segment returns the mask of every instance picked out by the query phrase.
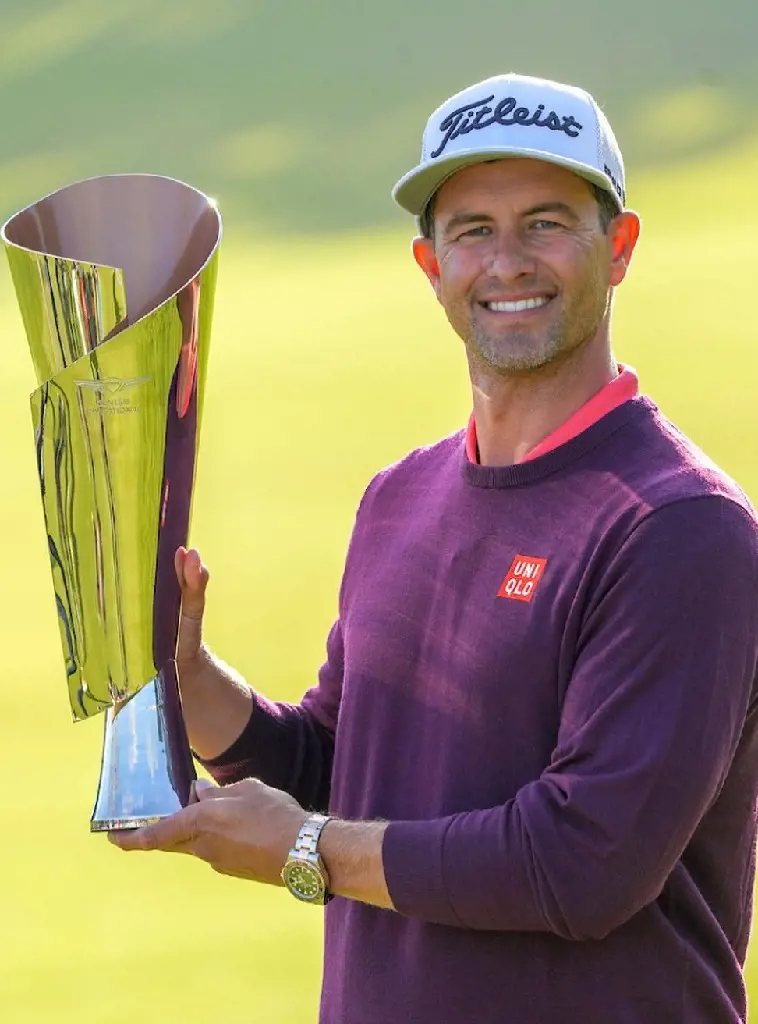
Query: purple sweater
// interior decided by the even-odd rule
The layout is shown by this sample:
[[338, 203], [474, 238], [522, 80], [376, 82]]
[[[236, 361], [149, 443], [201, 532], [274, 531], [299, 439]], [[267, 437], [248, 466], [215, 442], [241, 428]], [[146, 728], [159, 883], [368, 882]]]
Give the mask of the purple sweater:
[[221, 783], [253, 774], [294, 794], [305, 805], [352, 819], [388, 819], [382, 856], [396, 913], [337, 898], [327, 908], [321, 1024], [725, 1024], [746, 1019], [742, 972], [751, 918], [757, 786], [758, 530], [746, 497], [643, 397], [621, 405], [571, 441], [533, 461], [501, 469], [472, 465], [465, 457], [463, 432], [411, 455], [374, 478], [361, 502], [346, 562], [339, 608], [318, 682], [297, 707], [258, 698], [249, 724], [233, 747], [209, 766]]

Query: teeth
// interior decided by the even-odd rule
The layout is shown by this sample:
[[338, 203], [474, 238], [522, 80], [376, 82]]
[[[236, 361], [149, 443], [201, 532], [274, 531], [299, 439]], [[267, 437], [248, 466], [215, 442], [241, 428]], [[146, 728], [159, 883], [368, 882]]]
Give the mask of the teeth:
[[538, 308], [546, 304], [550, 300], [546, 297], [537, 297], [514, 302], [489, 302], [485, 303], [486, 307], [492, 311], [509, 313], [516, 312]]

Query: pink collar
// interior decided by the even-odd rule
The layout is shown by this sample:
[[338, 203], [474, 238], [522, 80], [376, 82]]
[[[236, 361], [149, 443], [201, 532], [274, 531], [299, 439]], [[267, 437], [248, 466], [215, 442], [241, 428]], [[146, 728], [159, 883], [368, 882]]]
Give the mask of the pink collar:
[[[639, 394], [639, 382], [635, 371], [631, 368], [619, 365], [619, 374], [591, 398], [560, 426], [529, 451], [520, 461], [525, 462], [544, 455], [577, 436], [615, 408]], [[475, 418], [472, 411], [468, 424], [466, 435], [466, 453], [470, 462], [478, 463], [478, 451]]]

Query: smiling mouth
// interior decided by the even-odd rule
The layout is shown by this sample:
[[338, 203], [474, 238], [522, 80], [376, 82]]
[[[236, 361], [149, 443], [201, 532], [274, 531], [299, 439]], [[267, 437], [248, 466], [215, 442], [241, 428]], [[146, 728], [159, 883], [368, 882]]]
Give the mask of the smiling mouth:
[[501, 313], [517, 313], [542, 308], [551, 301], [551, 297], [545, 296], [541, 296], [517, 301], [485, 301], [480, 303], [482, 307], [492, 312]]

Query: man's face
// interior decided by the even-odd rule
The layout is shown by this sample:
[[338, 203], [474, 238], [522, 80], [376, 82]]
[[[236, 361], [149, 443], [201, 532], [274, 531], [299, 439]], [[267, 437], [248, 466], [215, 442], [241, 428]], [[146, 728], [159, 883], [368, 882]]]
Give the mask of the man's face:
[[[576, 175], [546, 162], [526, 159], [512, 159], [474, 165], [458, 172], [438, 190], [434, 208], [434, 240], [416, 240], [415, 256], [429, 278], [453, 328], [465, 342], [471, 358], [497, 372], [510, 373], [532, 371], [559, 360], [597, 336], [608, 311], [610, 288], [624, 277], [626, 261], [619, 277], [618, 250], [633, 250], [638, 223], [634, 214], [621, 215], [606, 234], [600, 223], [598, 205], [588, 184]], [[630, 246], [622, 238], [625, 228], [634, 229]]]

